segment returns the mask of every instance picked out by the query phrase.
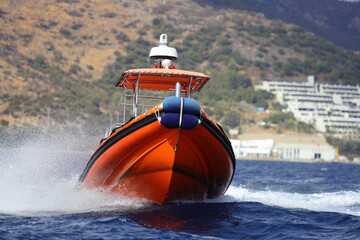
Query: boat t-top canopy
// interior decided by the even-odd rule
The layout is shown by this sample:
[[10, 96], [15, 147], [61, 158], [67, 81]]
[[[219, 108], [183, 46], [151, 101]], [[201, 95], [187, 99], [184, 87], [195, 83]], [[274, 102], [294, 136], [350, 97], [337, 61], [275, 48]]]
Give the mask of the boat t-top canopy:
[[188, 95], [192, 93], [198, 92], [210, 78], [206, 75], [202, 73], [190, 71], [180, 70], [174, 69], [152, 68], [147, 68], [143, 69], [131, 69], [123, 72], [121, 76], [116, 84], [117, 87], [122, 87], [127, 89], [131, 89], [135, 90], [136, 88], [140, 89], [159, 90], [171, 91], [175, 91], [175, 87], [176, 83], [180, 83], [181, 87], [181, 91]]

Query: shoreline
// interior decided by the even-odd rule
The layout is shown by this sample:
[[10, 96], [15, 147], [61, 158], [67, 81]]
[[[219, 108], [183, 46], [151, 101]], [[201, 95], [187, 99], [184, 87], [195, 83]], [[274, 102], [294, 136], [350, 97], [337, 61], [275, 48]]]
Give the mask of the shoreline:
[[290, 162], [309, 163], [325, 163], [344, 164], [356, 164], [356, 165], [360, 164], [360, 162], [346, 161], [327, 161], [323, 160], [307, 159], [284, 159], [266, 158], [250, 158], [244, 157], [246, 158], [236, 158], [236, 160], [255, 161], [260, 161], [279, 162]]

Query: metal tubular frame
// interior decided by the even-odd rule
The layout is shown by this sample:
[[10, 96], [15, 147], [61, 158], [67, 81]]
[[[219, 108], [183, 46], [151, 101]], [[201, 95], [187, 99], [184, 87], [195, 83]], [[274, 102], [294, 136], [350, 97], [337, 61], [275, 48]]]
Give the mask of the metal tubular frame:
[[[131, 95], [125, 92], [130, 89], [124, 87], [124, 91], [118, 103], [117, 112], [117, 119], [118, 123], [115, 123], [109, 130], [109, 134], [114, 127], [120, 127], [126, 123], [126, 107], [132, 106], [132, 114], [134, 118], [138, 116], [139, 98], [152, 99], [160, 99], [158, 100], [164, 99], [164, 97], [148, 96], [143, 96], [139, 95], [140, 72], [139, 74], [138, 72], [137, 77], [136, 85], [132, 89], [133, 93]], [[184, 92], [186, 98], [191, 98], [191, 91], [197, 87], [199, 83], [199, 79], [195, 79], [198, 81], [193, 85], [192, 83], [194, 76], [189, 77], [189, 85], [187, 90], [182, 90], [182, 85], [177, 81], [174, 89], [172, 89], [175, 93], [175, 97], [181, 97], [182, 92]], [[139, 105], [141, 106], [144, 113], [145, 107], [154, 107], [151, 105], [147, 105], [143, 102], [144, 103]], [[121, 107], [123, 107], [122, 112], [123, 110], [122, 122], [120, 122], [120, 115]], [[126, 102], [128, 98], [133, 98], [132, 104]], [[126, 78], [124, 82], [128, 81]]]

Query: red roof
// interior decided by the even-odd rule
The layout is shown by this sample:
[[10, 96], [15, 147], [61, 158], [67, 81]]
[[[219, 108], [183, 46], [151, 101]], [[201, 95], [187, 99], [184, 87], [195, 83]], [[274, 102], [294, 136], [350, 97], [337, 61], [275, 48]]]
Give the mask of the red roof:
[[124, 72], [115, 86], [131, 89], [135, 89], [138, 78], [139, 80], [139, 89], [161, 90], [174, 91], [176, 82], [180, 83], [182, 87], [182, 91], [188, 91], [190, 86], [190, 93], [198, 92], [201, 88], [210, 78], [206, 75], [202, 73], [175, 69], [160, 69], [151, 68], [147, 69], [131, 69]]

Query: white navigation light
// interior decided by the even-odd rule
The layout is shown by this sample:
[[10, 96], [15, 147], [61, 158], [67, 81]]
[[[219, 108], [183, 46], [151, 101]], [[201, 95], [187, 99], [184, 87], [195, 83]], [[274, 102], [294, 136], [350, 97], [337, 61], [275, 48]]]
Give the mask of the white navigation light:
[[163, 65], [163, 68], [168, 69], [171, 67], [172, 63], [172, 61], [168, 59], [164, 59], [161, 64], [162, 67]]
[[165, 59], [176, 60], [178, 57], [176, 48], [168, 47], [167, 36], [166, 34], [161, 34], [160, 37], [159, 42], [159, 46], [157, 47], [153, 47], [150, 52], [149, 57], [150, 58], [154, 60], [163, 59]]

